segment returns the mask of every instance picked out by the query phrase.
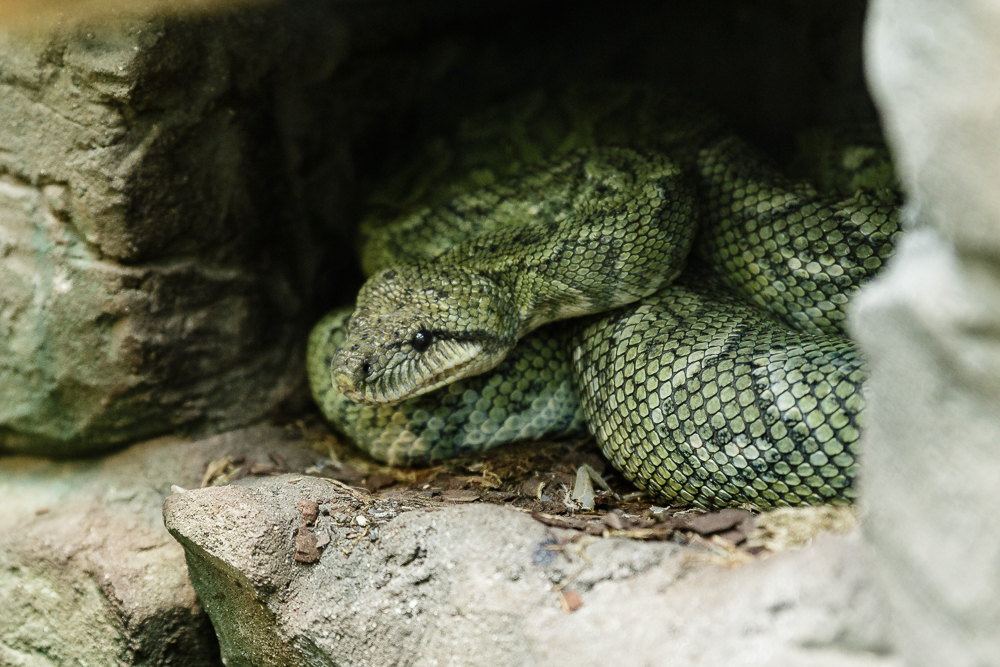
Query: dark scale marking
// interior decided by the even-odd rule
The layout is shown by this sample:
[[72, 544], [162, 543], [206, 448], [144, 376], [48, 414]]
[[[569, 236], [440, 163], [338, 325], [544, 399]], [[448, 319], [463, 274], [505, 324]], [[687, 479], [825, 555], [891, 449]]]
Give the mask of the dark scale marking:
[[[859, 417], [863, 413], [861, 360], [841, 336], [846, 298], [880, 269], [899, 233], [898, 201], [881, 202], [869, 191], [820, 192], [809, 184], [791, 181], [709, 115], [653, 94], [619, 90], [599, 104], [619, 120], [610, 134], [621, 144], [634, 125], [633, 148], [587, 148], [516, 166], [517, 178], [503, 164], [487, 166], [498, 179], [480, 190], [465, 188], [464, 174], [430, 187], [437, 205], [403, 220], [393, 232], [368, 229], [363, 261], [369, 273], [398, 262], [430, 276], [441, 268], [464, 262], [485, 284], [464, 292], [457, 278], [444, 287], [404, 292], [420, 318], [397, 328], [404, 344], [373, 334], [359, 336], [365, 344], [418, 353], [424, 342], [409, 343], [420, 321], [436, 342], [493, 344], [503, 338], [471, 316], [492, 322], [504, 318], [503, 300], [484, 289], [510, 290], [505, 298], [519, 307], [533, 302], [554, 313], [566, 296], [617, 309], [562, 328], [550, 324], [522, 339], [496, 369], [399, 404], [391, 414], [331, 396], [329, 366], [344, 331], [329, 319], [318, 325], [311, 340], [310, 375], [318, 401], [334, 423], [376, 457], [398, 463], [422, 463], [516, 439], [548, 437], [580, 428], [584, 418], [610, 460], [637, 484], [667, 502], [682, 501], [705, 507], [752, 502], [760, 507], [853, 499]], [[490, 131], [499, 141], [491, 155], [508, 155], [512, 137], [521, 141], [541, 109], [554, 112], [573, 137], [601, 137], [602, 117], [592, 122], [591, 93], [582, 93], [586, 113], [565, 113], [577, 103], [570, 97], [509, 118], [512, 134]], [[611, 301], [616, 292], [646, 288], [686, 261], [692, 266], [677, 284], [630, 306]], [[806, 452], [823, 452], [820, 429], [834, 431], [826, 472]], [[835, 393], [845, 380], [851, 391], [826, 402], [812, 396], [824, 376]], [[694, 217], [700, 229], [692, 259], [686, 259], [690, 236], [672, 248], [673, 239], [694, 233]], [[566, 410], [546, 423], [532, 405], [536, 402]], [[660, 149], [675, 157], [685, 173], [662, 171]], [[442, 323], [425, 323], [438, 301], [451, 304]], [[470, 393], [492, 407], [480, 413], [463, 398]], [[481, 165], [466, 155], [455, 145], [456, 165]], [[400, 281], [406, 267], [394, 269], [390, 283]], [[565, 389], [577, 386], [582, 404]], [[538, 349], [551, 350], [551, 358], [539, 359]], [[713, 267], [714, 277], [697, 267]]]

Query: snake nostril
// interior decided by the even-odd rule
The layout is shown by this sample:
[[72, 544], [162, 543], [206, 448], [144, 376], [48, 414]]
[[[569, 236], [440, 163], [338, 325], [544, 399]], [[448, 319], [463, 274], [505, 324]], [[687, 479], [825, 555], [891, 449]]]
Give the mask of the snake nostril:
[[366, 378], [370, 375], [371, 371], [371, 365], [369, 361], [366, 360], [362, 362], [359, 368], [359, 372], [362, 378]]

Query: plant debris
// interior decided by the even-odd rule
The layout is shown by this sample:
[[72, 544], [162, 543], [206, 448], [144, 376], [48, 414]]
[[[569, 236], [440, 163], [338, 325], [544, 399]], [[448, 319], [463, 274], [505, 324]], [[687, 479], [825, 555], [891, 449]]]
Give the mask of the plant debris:
[[[801, 546], [822, 530], [845, 530], [857, 522], [851, 509], [826, 507], [776, 511], [759, 515], [749, 509], [732, 508], [707, 512], [686, 506], [660, 507], [607, 464], [593, 438], [517, 444], [451, 460], [424, 469], [394, 468], [378, 463], [332, 434], [318, 414], [286, 424], [286, 428], [324, 456], [306, 470], [291, 469], [283, 455], [272, 453], [267, 464], [244, 457], [227, 457], [207, 464], [202, 486], [225, 484], [250, 476], [295, 472], [324, 478], [331, 484], [331, 497], [299, 502], [300, 523], [296, 535], [296, 562], [315, 563], [324, 547], [334, 544], [346, 554], [362, 539], [378, 541], [381, 526], [401, 512], [480, 502], [499, 504], [530, 513], [534, 519], [550, 527], [577, 532], [578, 537], [561, 538], [560, 542], [611, 537], [644, 540], [667, 540], [703, 547], [729, 564], [740, 564], [753, 556]], [[583, 602], [577, 599], [559, 598], [564, 611], [574, 611]]]
[[297, 504], [297, 509], [300, 515], [300, 523], [297, 529], [295, 541], [295, 561], [303, 563], [313, 563], [319, 560], [321, 547], [329, 543], [330, 539], [328, 534], [324, 534], [322, 544], [320, 538], [308, 528], [315, 523], [319, 515], [319, 503], [308, 500], [300, 500]]
[[300, 525], [297, 531], [295, 541], [295, 553], [294, 557], [297, 562], [304, 563], [314, 563], [318, 561], [321, 555], [318, 545], [319, 543], [317, 536], [304, 525]]
[[302, 524], [306, 525], [310, 525], [314, 524], [319, 514], [319, 506], [317, 502], [306, 500], [300, 500], [297, 504], [297, 509], [299, 512]]
[[857, 526], [859, 521], [856, 511], [851, 507], [823, 506], [811, 506], [798, 508], [782, 508], [765, 513], [759, 516], [756, 521], [758, 528], [749, 538], [748, 548], [752, 551], [756, 550], [777, 552], [805, 546], [818, 534], [829, 532], [840, 533], [846, 532]]
[[560, 605], [563, 611], [569, 613], [573, 612], [580, 608], [583, 604], [581, 596], [576, 591], [559, 591], [559, 599]]
[[290, 469], [281, 454], [273, 453], [268, 456], [276, 464], [260, 463], [251, 457], [243, 455], [235, 457], [228, 456], [211, 462], [207, 465], [201, 484], [201, 488], [224, 485], [249, 476], [275, 475], [294, 471]]

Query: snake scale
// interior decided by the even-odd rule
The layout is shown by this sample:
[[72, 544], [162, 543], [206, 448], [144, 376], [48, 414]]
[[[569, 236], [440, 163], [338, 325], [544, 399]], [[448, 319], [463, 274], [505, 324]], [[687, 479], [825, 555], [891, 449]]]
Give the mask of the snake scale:
[[556, 437], [590, 430], [609, 460], [635, 484], [667, 502], [709, 507], [744, 505], [759, 507], [852, 502], [863, 419], [865, 364], [844, 331], [845, 307], [851, 294], [881, 268], [899, 232], [899, 203], [886, 150], [867, 133], [856, 133], [808, 163], [819, 184], [786, 176], [709, 112], [678, 97], [637, 85], [580, 86], [555, 94], [536, 92], [469, 119], [386, 186], [362, 226], [362, 265], [368, 277], [354, 308], [332, 312], [315, 326], [309, 340], [308, 367], [314, 397], [333, 425], [378, 459], [394, 464], [421, 464], [514, 441]]

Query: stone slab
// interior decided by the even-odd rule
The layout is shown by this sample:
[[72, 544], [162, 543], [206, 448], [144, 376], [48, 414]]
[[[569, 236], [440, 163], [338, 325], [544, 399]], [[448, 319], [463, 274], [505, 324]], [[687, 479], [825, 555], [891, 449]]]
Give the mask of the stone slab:
[[[295, 11], [256, 10], [221, 17], [137, 20], [98, 27], [70, 24], [30, 33], [0, 32], [0, 100], [6, 120], [0, 129], [0, 450], [64, 455], [99, 450], [168, 432], [231, 428], [258, 419], [300, 385], [304, 296], [315, 263], [308, 223], [292, 224], [304, 203], [283, 182], [279, 160], [289, 148], [277, 124], [263, 122], [269, 111], [263, 103], [278, 79], [291, 88], [327, 74], [345, 55], [345, 27], [332, 15], [317, 17], [323, 3], [305, 3]], [[303, 13], [315, 20], [312, 31], [302, 31]]]
[[859, 293], [853, 314], [853, 332], [871, 361], [869, 427], [866, 434], [862, 493], [868, 514], [866, 531], [894, 624], [896, 642], [908, 665], [916, 667], [946, 664], [958, 667], [997, 664], [1000, 653], [1000, 515], [994, 510], [1000, 503], [1000, 189], [1000, 92], [1000, 5], [990, 0], [967, 0], [958, 2], [878, 0], [872, 3], [867, 36], [868, 73], [908, 198], [907, 211], [910, 227], [887, 272]]
[[141, 444], [100, 461], [54, 462], [28, 457], [0, 457], [0, 497], [4, 498], [0, 521], [0, 643], [0, 665], [42, 667], [69, 665], [189, 665], [193, 667], [219, 666], [218, 648], [212, 627], [190, 583], [182, 549], [169, 535], [162, 524], [160, 508], [172, 485], [198, 487], [209, 461], [244, 454], [266, 463], [271, 452], [284, 456], [290, 465], [308, 466], [318, 455], [291, 432], [271, 427], [254, 427], [198, 441], [167, 438]]
[[[455, 506], [435, 511], [405, 509], [389, 500], [369, 501], [323, 479], [292, 475], [176, 494], [163, 503], [166, 526], [185, 548], [192, 580], [218, 633], [226, 665], [492, 665], [497, 667], [539, 665], [797, 665], [900, 665], [886, 651], [884, 632], [858, 534], [819, 537], [811, 546], [731, 569], [717, 564], [719, 555], [669, 542], [647, 543], [616, 538], [560, 542], [569, 534], [545, 526], [520, 511], [489, 505]], [[303, 562], [295, 557], [305, 531], [323, 546], [317, 562]]]

